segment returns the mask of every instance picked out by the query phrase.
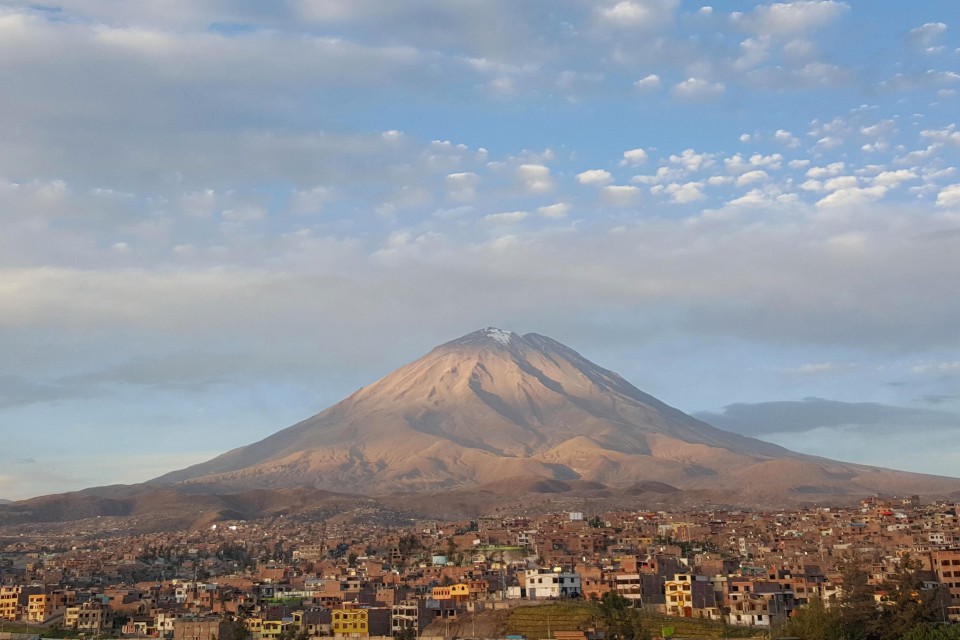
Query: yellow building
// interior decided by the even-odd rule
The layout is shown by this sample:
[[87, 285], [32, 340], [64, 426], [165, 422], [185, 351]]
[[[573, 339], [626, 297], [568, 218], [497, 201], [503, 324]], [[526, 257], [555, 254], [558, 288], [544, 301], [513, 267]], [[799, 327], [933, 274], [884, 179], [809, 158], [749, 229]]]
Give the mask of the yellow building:
[[468, 584], [459, 583], [454, 585], [434, 587], [432, 590], [431, 597], [437, 600], [444, 600], [451, 599], [459, 602], [469, 600], [470, 598], [470, 588]]
[[668, 615], [684, 617], [691, 617], [693, 605], [692, 582], [690, 574], [676, 574], [673, 580], [667, 580], [665, 583], [665, 601], [666, 607], [665, 611]]
[[34, 623], [41, 623], [45, 622], [60, 609], [66, 605], [64, 594], [60, 593], [46, 594], [30, 594], [28, 600], [28, 621]]
[[279, 620], [263, 620], [260, 631], [260, 636], [265, 640], [279, 638], [283, 630], [283, 622]]
[[0, 588], [0, 620], [16, 620], [18, 615], [19, 602], [21, 591], [19, 586], [14, 587], [4, 586]]
[[257, 617], [249, 617], [245, 619], [245, 623], [249, 632], [255, 636], [255, 637], [262, 633], [263, 629], [264, 619]]
[[340, 638], [367, 637], [369, 634], [369, 623], [368, 612], [363, 609], [334, 609], [332, 613], [332, 629], [334, 636]]

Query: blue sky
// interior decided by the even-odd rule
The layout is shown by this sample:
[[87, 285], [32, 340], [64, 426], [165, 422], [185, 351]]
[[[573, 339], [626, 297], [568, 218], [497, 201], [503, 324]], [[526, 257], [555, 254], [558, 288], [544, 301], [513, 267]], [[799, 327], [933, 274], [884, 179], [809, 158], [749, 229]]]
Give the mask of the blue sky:
[[958, 5], [933, 2], [728, 2], [718, 6], [672, 0], [577, 2], [298, 0], [281, 1], [75, 0], [45, 4], [0, 0], [0, 369], [0, 497], [17, 498], [84, 486], [143, 480], [261, 438], [311, 414], [446, 340], [488, 325], [553, 336], [670, 404], [737, 430], [811, 453], [898, 468], [953, 474], [960, 463], [960, 173]]

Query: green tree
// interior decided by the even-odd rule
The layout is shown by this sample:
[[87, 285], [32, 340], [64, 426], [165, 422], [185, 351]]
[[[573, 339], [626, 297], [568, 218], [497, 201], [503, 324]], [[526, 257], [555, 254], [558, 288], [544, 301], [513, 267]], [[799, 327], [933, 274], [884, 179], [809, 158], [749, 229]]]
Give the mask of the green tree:
[[900, 561], [892, 578], [883, 585], [887, 593], [882, 602], [881, 620], [883, 631], [882, 636], [888, 640], [898, 640], [916, 628], [923, 627], [925, 623], [930, 623], [942, 620], [944, 609], [943, 595], [940, 589], [924, 589], [924, 582], [921, 575], [922, 565], [917, 561], [906, 555]]
[[881, 640], [883, 635], [873, 588], [868, 581], [868, 575], [857, 559], [851, 559], [846, 562], [842, 569], [843, 586], [838, 603], [838, 614], [840, 627], [843, 637], [847, 640]]
[[955, 624], [949, 625], [937, 625], [930, 623], [921, 623], [916, 625], [905, 633], [902, 637], [903, 640], [956, 640], [960, 639], [960, 625]]
[[231, 640], [248, 640], [251, 635], [246, 620], [242, 618], [234, 619], [230, 636]]
[[630, 601], [617, 593], [611, 591], [603, 594], [602, 598], [593, 601], [598, 610], [598, 614], [601, 624], [606, 632], [608, 638], [615, 640], [649, 640], [650, 632], [646, 629], [639, 611], [630, 606]]
[[840, 622], [839, 611], [836, 607], [830, 608], [821, 598], [813, 598], [804, 606], [797, 608], [789, 619], [778, 629], [777, 636], [786, 637], [796, 637], [802, 640], [840, 640], [843, 636], [843, 632]]

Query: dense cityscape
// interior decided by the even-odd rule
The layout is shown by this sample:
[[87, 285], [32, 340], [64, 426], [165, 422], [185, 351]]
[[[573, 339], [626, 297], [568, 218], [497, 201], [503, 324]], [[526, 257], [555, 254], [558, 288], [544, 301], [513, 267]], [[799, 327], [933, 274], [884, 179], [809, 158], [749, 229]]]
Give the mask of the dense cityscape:
[[[889, 499], [874, 497], [862, 500], [859, 508], [813, 508], [775, 512], [739, 511], [684, 512], [623, 511], [599, 514], [567, 512], [536, 516], [509, 514], [453, 522], [425, 521], [393, 526], [278, 517], [261, 521], [226, 521], [188, 532], [133, 534], [115, 529], [109, 517], [50, 527], [24, 527], [0, 537], [0, 631], [4, 638], [110, 636], [152, 636], [176, 640], [405, 637], [501, 637], [519, 635], [517, 612], [554, 608], [554, 619], [529, 631], [543, 638], [669, 637], [684, 620], [702, 623], [686, 634], [778, 634], [814, 610], [850, 610], [849, 597], [858, 589], [878, 616], [904, 596], [917, 605], [909, 625], [960, 620], [960, 523], [954, 503], [921, 504], [919, 498]], [[635, 626], [626, 629], [608, 614], [618, 608], [634, 617]]]

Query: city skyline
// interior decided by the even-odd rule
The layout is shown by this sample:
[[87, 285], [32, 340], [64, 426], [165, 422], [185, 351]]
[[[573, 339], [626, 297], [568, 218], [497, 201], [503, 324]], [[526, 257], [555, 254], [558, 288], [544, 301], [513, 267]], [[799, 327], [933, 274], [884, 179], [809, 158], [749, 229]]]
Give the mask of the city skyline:
[[954, 474], [960, 457], [960, 304], [956, 295], [960, 210], [957, 6], [818, 1], [785, 3], [603, 2], [279, 2], [124, 3], [72, 0], [42, 6], [0, 0], [0, 205], [6, 227], [0, 237], [0, 375], [0, 498], [14, 499], [102, 484], [142, 481], [246, 444], [312, 415], [447, 340], [488, 325], [554, 337], [667, 403], [719, 426], [817, 455], [922, 472]]

